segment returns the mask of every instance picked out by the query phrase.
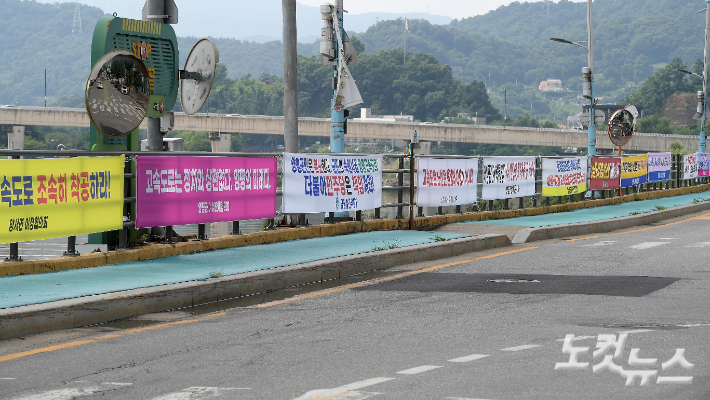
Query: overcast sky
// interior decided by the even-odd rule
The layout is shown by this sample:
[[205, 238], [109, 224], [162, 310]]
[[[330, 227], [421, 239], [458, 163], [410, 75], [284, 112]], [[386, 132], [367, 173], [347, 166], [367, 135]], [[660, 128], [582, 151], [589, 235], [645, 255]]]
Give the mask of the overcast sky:
[[[420, 12], [447, 16], [458, 19], [477, 15], [484, 14], [501, 6], [509, 4], [515, 0], [390, 0], [386, 1], [380, 0], [344, 0], [344, 7], [349, 13], [358, 14], [372, 12], [389, 12], [393, 13], [404, 12]], [[79, 0], [80, 3], [99, 7], [108, 12], [116, 11], [125, 16], [136, 13], [139, 18], [142, 6], [146, 0]], [[333, 3], [333, 0], [298, 0], [302, 5], [319, 6], [320, 4]], [[202, 0], [198, 2], [206, 7], [214, 0]], [[38, 0], [44, 3], [53, 3], [57, 0]], [[233, 0], [237, 4], [241, 1], [252, 1], [250, 0]], [[178, 7], [183, 0], [176, 0]], [[279, 2], [279, 0], [266, 0], [273, 2]], [[586, 0], [570, 0], [578, 2]], [[560, 0], [552, 0], [556, 2]], [[136, 17], [131, 15], [129, 17]]]
[[[484, 14], [501, 6], [509, 4], [515, 0], [390, 0], [386, 1], [378, 0], [344, 0], [344, 9], [351, 13], [357, 14], [376, 11], [396, 13], [404, 11], [409, 12], [420, 12], [448, 16], [452, 18], [459, 19]], [[320, 0], [298, 0], [299, 3], [307, 5], [315, 6], [331, 2]], [[570, 0], [577, 2], [587, 0]], [[554, 0], [555, 3], [560, 0]]]

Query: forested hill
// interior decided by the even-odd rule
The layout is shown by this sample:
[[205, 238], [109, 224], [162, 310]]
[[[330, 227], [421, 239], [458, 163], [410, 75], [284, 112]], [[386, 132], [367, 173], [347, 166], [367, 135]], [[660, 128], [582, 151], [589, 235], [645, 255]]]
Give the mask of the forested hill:
[[[599, 84], [607, 89], [632, 81], [638, 83], [653, 73], [647, 66], [662, 63], [667, 63], [676, 57], [691, 63], [703, 56], [705, 15], [696, 11], [704, 6], [704, 2], [692, 0], [595, 0], [593, 4], [595, 72], [602, 74]], [[574, 2], [564, 0], [554, 3], [550, 0], [534, 2], [514, 2], [483, 15], [451, 22], [450, 27], [458, 30], [500, 39], [524, 46], [530, 51], [533, 68], [524, 74], [526, 81], [531, 82], [544, 76], [565, 79], [579, 76], [581, 67], [587, 65], [587, 56], [584, 49], [550, 41], [549, 37], [559, 37], [574, 41], [587, 41], [586, 2]], [[509, 78], [498, 74], [493, 78], [494, 71], [491, 78], [498, 82], [511, 82]]]

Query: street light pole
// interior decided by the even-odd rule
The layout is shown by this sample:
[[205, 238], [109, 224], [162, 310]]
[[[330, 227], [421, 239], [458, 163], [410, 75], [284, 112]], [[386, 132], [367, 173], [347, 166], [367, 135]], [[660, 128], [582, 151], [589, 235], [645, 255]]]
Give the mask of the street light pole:
[[588, 132], [588, 155], [592, 156], [596, 154], [596, 132], [594, 103], [593, 78], [593, 39], [592, 30], [593, 26], [592, 19], [592, 0], [587, 0], [587, 14], [588, 36], [588, 63], [590, 71], [590, 85], [591, 93], [590, 104]]
[[704, 66], [702, 79], [703, 81], [703, 92], [704, 96], [703, 101], [703, 110], [701, 122], [701, 129], [699, 137], [699, 152], [704, 153], [706, 146], [706, 135], [705, 131], [707, 87], [706, 84], [707, 80], [708, 58], [708, 47], [710, 24], [710, 0], [706, 0], [707, 7], [706, 8], [705, 42], [704, 53]]

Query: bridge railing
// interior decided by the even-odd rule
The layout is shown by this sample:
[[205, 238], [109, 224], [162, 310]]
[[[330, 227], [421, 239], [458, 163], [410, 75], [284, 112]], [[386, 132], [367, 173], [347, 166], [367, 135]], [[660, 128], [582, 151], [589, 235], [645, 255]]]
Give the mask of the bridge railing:
[[[535, 157], [535, 194], [531, 196], [481, 201], [482, 186], [483, 156], [447, 156], [443, 155], [413, 156], [406, 154], [383, 154], [383, 159], [388, 161], [382, 171], [383, 175], [395, 176], [395, 184], [383, 184], [382, 189], [385, 200], [379, 209], [355, 211], [354, 219], [360, 221], [366, 218], [383, 219], [382, 209], [393, 209], [393, 218], [401, 219], [406, 217], [421, 216], [446, 213], [479, 212], [491, 210], [544, 206], [582, 201], [598, 196], [605, 198], [646, 191], [661, 190], [695, 185], [708, 182], [708, 177], [683, 180], [684, 154], [673, 154], [671, 158], [671, 178], [663, 182], [649, 183], [622, 189], [589, 191], [590, 197], [585, 197], [584, 193], [566, 196], [542, 197], [542, 160], [547, 159], [559, 159], [568, 157]], [[422, 158], [475, 159], [479, 162], [477, 181], [477, 202], [446, 207], [419, 207], [416, 203], [416, 195], [419, 189], [417, 182], [417, 163]], [[101, 152], [74, 151], [20, 150], [0, 150], [0, 156], [7, 156], [13, 159], [86, 157], [109, 156], [125, 156], [124, 229], [119, 230], [119, 239], [116, 247], [120, 249], [128, 247], [128, 229], [135, 227], [136, 205], [136, 172], [135, 156], [242, 157], [275, 157], [282, 159], [284, 153], [222, 153], [200, 152], [133, 152], [123, 151]], [[306, 221], [302, 215], [284, 215], [278, 212], [282, 208], [277, 204], [277, 215], [291, 219], [282, 223], [293, 226]], [[67, 237], [67, 250], [64, 255], [76, 255], [76, 236]], [[11, 243], [9, 261], [19, 260], [19, 243]], [[206, 239], [205, 224], [198, 224], [198, 239]], [[232, 221], [231, 234], [240, 234], [239, 227], [240, 221]], [[265, 222], [266, 229], [276, 229], [276, 221], [268, 218]], [[167, 226], [166, 231], [166, 241], [171, 243], [173, 226]], [[326, 220], [331, 223], [336, 223], [343, 219], [336, 219], [331, 212]], [[278, 179], [277, 196], [283, 196], [281, 179]], [[282, 178], [282, 167], [278, 167], [278, 176]]]

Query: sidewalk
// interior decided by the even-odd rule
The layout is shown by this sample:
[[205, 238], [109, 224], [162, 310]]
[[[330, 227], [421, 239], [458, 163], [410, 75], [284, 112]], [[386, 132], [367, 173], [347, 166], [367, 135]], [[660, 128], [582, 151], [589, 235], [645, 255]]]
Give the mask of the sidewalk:
[[426, 232], [422, 231], [375, 231], [346, 235], [298, 240], [261, 245], [256, 245], [162, 258], [148, 261], [131, 262], [87, 268], [48, 273], [5, 277], [0, 277], [0, 309], [135, 289], [209, 279], [211, 271], [219, 271], [224, 276], [256, 271], [350, 255], [372, 252], [374, 247], [387, 247], [386, 242], [403, 247], [435, 242], [435, 235], [447, 239], [461, 238], [468, 235]]

